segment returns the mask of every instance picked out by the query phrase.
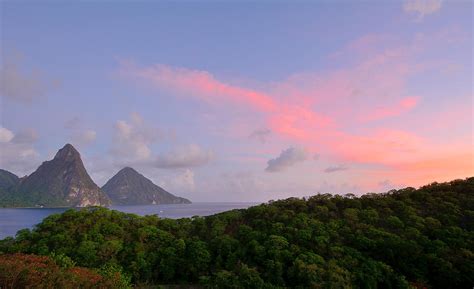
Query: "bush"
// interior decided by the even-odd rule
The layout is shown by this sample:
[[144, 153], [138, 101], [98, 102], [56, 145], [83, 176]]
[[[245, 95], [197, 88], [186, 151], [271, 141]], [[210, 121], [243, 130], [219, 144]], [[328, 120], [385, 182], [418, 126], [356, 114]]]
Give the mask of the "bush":
[[[120, 273], [103, 275], [93, 270], [85, 268], [71, 266], [61, 267], [50, 257], [17, 253], [15, 254], [6, 254], [0, 255], [0, 288], [9, 289], [36, 288], [101, 288], [99, 289], [131, 288], [130, 285], [123, 283]], [[118, 284], [122, 287], [117, 286]]]

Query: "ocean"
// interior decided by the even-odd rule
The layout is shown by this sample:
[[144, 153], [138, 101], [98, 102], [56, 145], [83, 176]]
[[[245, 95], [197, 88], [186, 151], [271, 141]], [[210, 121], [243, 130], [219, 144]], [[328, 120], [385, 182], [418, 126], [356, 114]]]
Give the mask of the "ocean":
[[[186, 204], [147, 205], [123, 206], [111, 206], [110, 209], [144, 216], [156, 214], [163, 218], [170, 218], [175, 219], [196, 216], [206, 216], [234, 209], [248, 208], [259, 203], [225, 202], [196, 202], [198, 203]], [[40, 223], [43, 219], [52, 214], [61, 213], [69, 208], [0, 208], [0, 240], [10, 236], [14, 237], [18, 230], [26, 228], [33, 228], [36, 224]]]

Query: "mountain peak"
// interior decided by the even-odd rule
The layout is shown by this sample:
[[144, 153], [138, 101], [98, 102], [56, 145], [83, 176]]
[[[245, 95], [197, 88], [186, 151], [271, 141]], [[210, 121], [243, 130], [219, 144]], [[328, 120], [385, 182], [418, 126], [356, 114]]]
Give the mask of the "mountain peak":
[[30, 195], [31, 202], [35, 205], [39, 204], [51, 206], [77, 206], [102, 205], [106, 205], [110, 204], [110, 200], [93, 181], [87, 172], [81, 159], [80, 153], [70, 144], [67, 144], [59, 150], [53, 160], [43, 162], [36, 171], [21, 181], [19, 191], [25, 195]]
[[67, 143], [64, 147], [59, 150], [55, 156], [54, 159], [60, 159], [67, 160], [80, 158], [80, 154], [71, 144]]
[[135, 174], [139, 174], [136, 170], [130, 167], [125, 167], [118, 172], [119, 173], [124, 173], [129, 174], [131, 173]]
[[151, 181], [131, 167], [126, 167], [122, 169], [105, 184], [101, 189], [106, 192], [114, 204], [128, 205], [149, 204], [167, 204], [190, 203], [190, 201], [186, 199], [178, 197], [166, 191], [162, 188], [156, 185]]

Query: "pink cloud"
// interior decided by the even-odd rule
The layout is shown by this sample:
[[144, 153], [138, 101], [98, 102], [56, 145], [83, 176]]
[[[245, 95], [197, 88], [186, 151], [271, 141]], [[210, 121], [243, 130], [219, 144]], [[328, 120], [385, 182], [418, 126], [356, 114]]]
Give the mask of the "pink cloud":
[[205, 71], [195, 70], [158, 64], [150, 67], [140, 68], [131, 63], [127, 63], [125, 67], [122, 67], [122, 72], [147, 81], [156, 86], [167, 88], [193, 94], [205, 100], [210, 102], [229, 101], [248, 105], [262, 111], [269, 112], [276, 109], [277, 105], [271, 97], [263, 93], [253, 90], [239, 87], [224, 83], [217, 80], [209, 73]]
[[331, 118], [315, 112], [301, 105], [287, 104], [278, 100], [273, 96], [269, 94], [255, 90], [239, 87], [219, 81], [209, 73], [205, 71], [194, 70], [182, 68], [176, 68], [164, 65], [156, 65], [149, 67], [140, 68], [131, 63], [127, 63], [121, 68], [121, 72], [127, 75], [149, 83], [157, 87], [163, 87], [194, 96], [211, 103], [223, 105], [231, 105], [238, 104], [250, 109], [267, 115], [269, 124], [274, 130], [284, 133], [295, 136], [304, 134], [308, 128], [318, 128], [328, 126], [332, 123]]
[[[363, 121], [396, 116], [414, 107], [417, 103], [417, 97], [406, 97], [399, 100], [394, 107], [378, 108], [364, 107], [362, 111], [350, 106], [338, 108], [342, 103], [361, 98], [354, 91], [354, 82], [365, 83], [372, 73], [371, 68], [393, 60], [387, 60], [393, 56], [398, 59], [398, 54], [384, 53], [383, 59], [371, 60], [363, 63], [352, 70], [338, 71], [325, 79], [310, 75], [301, 75], [294, 77], [286, 83], [274, 86], [278, 88], [286, 87], [286, 91], [292, 86], [293, 92], [304, 101], [293, 101], [292, 94], [277, 96], [285, 91], [262, 92], [229, 84], [218, 80], [208, 72], [160, 65], [141, 68], [129, 64], [124, 71], [157, 87], [163, 87], [194, 96], [213, 104], [230, 106], [237, 104], [264, 115], [269, 128], [284, 138], [304, 144], [310, 144], [315, 147], [325, 147], [328, 153], [344, 160], [365, 163], [385, 163], [393, 154], [415, 150], [414, 145], [419, 142], [417, 138], [406, 132], [380, 129], [369, 134], [361, 134], [347, 133], [342, 125], [352, 117], [352, 122], [360, 120], [359, 113], [364, 115]], [[377, 97], [383, 99], [382, 90], [401, 91], [407, 69], [394, 69], [384, 78], [379, 77], [378, 85], [370, 85], [362, 89], [368, 97], [368, 104]], [[311, 83], [301, 90], [292, 84], [295, 81]], [[333, 116], [316, 112], [312, 107], [319, 107], [333, 114]], [[345, 109], [350, 109], [345, 118], [339, 114]], [[388, 100], [395, 96], [389, 95]]]
[[375, 163], [388, 165], [397, 160], [410, 158], [420, 150], [424, 145], [424, 140], [417, 135], [403, 131], [386, 129], [381, 129], [366, 135], [358, 135], [342, 134], [340, 140], [330, 144], [337, 153], [345, 160], [358, 163]]
[[419, 97], [407, 97], [400, 100], [399, 102], [392, 106], [378, 108], [366, 115], [361, 116], [361, 121], [371, 121], [400, 115], [414, 108], [418, 103]]
[[[370, 54], [359, 60], [352, 66], [322, 73], [302, 73], [289, 76], [285, 81], [260, 85], [266, 89], [255, 89], [244, 87], [220, 80], [207, 71], [173, 67], [162, 64], [142, 67], [131, 64], [122, 65], [121, 71], [125, 76], [143, 81], [156, 87], [168, 89], [231, 110], [237, 105], [260, 116], [251, 119], [262, 119], [263, 123], [246, 122], [245, 124], [232, 125], [226, 133], [245, 136], [258, 127], [268, 127], [280, 141], [302, 145], [309, 148], [311, 153], [318, 152], [342, 163], [378, 165], [388, 169], [390, 176], [383, 175], [378, 179], [390, 179], [396, 182], [404, 182], [402, 177], [397, 179], [398, 174], [405, 176], [410, 172], [432, 169], [433, 174], [417, 172], [411, 181], [429, 180], [451, 167], [449, 158], [439, 158], [444, 154], [453, 156], [451, 163], [462, 157], [445, 151], [444, 147], [453, 147], [452, 143], [441, 145], [412, 131], [408, 122], [397, 117], [408, 113], [420, 104], [421, 96], [407, 96], [406, 88], [409, 77], [432, 67], [431, 63], [417, 62], [415, 56], [427, 46], [432, 44], [426, 38], [418, 37], [411, 43], [404, 46], [378, 49], [372, 46], [387, 37], [370, 36], [349, 46], [363, 54], [364, 49]], [[460, 175], [474, 171], [472, 162], [463, 160], [461, 168], [454, 170]], [[380, 119], [398, 120], [391, 126], [384, 127], [379, 124]], [[472, 158], [472, 154], [467, 153], [462, 156]], [[332, 57], [341, 57], [344, 52]], [[371, 128], [365, 127], [370, 122]]]
[[267, 121], [270, 128], [279, 133], [303, 141], [308, 138], [308, 133], [312, 133], [312, 135], [319, 135], [318, 131], [325, 129], [327, 129], [333, 125], [333, 122], [331, 118], [314, 112], [306, 108], [299, 106], [289, 106], [281, 105], [278, 113], [272, 115], [268, 117]]
[[418, 186], [433, 182], [440, 182], [449, 181], [454, 179], [472, 177], [474, 174], [474, 152], [467, 150], [444, 152], [425, 154], [416, 159], [395, 163], [386, 170], [374, 171], [368, 172], [367, 176], [373, 179], [377, 179], [389, 177], [395, 182], [402, 183], [412, 186]]

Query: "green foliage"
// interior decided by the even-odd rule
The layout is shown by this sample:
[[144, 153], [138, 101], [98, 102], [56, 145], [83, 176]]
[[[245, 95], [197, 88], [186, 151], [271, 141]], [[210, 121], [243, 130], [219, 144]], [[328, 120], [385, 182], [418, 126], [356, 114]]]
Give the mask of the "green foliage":
[[126, 273], [123, 272], [123, 268], [119, 265], [114, 263], [107, 263], [100, 267], [98, 271], [99, 274], [106, 279], [114, 282], [112, 284], [114, 289], [126, 289], [130, 288], [131, 280], [131, 276]]
[[60, 267], [69, 268], [75, 265], [97, 269], [103, 276], [122, 276], [115, 279], [115, 288], [127, 288], [130, 280], [136, 284], [189, 285], [200, 284], [208, 288], [453, 288], [471, 288], [474, 283], [474, 178], [439, 184], [432, 184], [418, 189], [408, 188], [383, 194], [369, 194], [357, 198], [351, 195], [344, 196], [316, 195], [307, 199], [290, 198], [286, 200], [274, 201], [244, 210], [235, 210], [207, 217], [197, 217], [174, 220], [148, 216], [142, 217], [101, 208], [69, 210], [60, 215], [49, 216], [33, 230], [20, 230], [16, 237], [0, 240], [0, 253], [20, 252], [51, 256]]
[[62, 268], [66, 268], [67, 269], [75, 267], [76, 263], [69, 257], [63, 254], [57, 254], [54, 252], [53, 251], [50, 255], [50, 257], [54, 260], [56, 264]]

